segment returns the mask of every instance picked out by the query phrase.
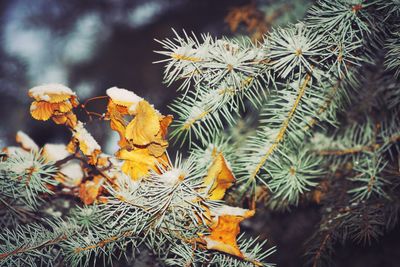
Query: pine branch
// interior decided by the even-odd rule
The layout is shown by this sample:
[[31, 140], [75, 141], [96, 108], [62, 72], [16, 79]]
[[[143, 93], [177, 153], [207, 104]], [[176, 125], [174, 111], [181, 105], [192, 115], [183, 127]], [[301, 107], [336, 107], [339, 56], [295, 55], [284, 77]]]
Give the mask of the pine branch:
[[254, 170], [251, 171], [247, 183], [253, 183], [258, 173], [264, 165], [270, 155], [272, 154], [284, 137], [287, 129], [288, 129], [289, 123], [293, 116], [300, 102], [300, 101], [304, 94], [307, 86], [311, 78], [311, 74], [308, 74], [305, 79], [299, 91], [296, 99], [294, 103], [281, 126], [275, 138], [273, 139], [272, 144], [269, 148], [265, 155], [261, 157]]
[[43, 249], [45, 247], [55, 245], [59, 243], [67, 238], [66, 235], [61, 234], [63, 235], [61, 235], [57, 237], [40, 243], [33, 246], [30, 246], [24, 245], [13, 250], [5, 253], [1, 253], [0, 256], [0, 261], [6, 260], [7, 258], [12, 257], [18, 256], [18, 254], [23, 254]]

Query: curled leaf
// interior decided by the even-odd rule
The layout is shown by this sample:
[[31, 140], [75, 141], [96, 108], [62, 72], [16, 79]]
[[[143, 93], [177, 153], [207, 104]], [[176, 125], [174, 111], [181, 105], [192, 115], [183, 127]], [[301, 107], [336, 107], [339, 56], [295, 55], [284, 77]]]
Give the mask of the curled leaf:
[[52, 104], [44, 101], [34, 101], [31, 105], [30, 109], [31, 115], [34, 119], [46, 121], [46, 120], [50, 119], [54, 111], [54, 108]]
[[109, 118], [111, 122], [111, 128], [116, 131], [117, 131], [120, 137], [119, 146], [122, 148], [128, 145], [128, 143], [125, 137], [125, 131], [127, 124], [124, 118], [127, 114], [128, 116], [130, 108], [135, 109], [136, 105], [143, 99], [132, 92], [121, 88], [113, 87], [106, 90], [106, 92], [110, 99], [108, 103], [107, 110], [107, 118]]
[[86, 130], [82, 122], [78, 122], [76, 126], [73, 130], [73, 136], [71, 141], [68, 145], [68, 149], [70, 153], [74, 153], [76, 149], [77, 145], [79, 148], [82, 152], [82, 153], [89, 158], [88, 163], [94, 165], [97, 163], [98, 157], [101, 153], [101, 148], [100, 146], [90, 133]]
[[127, 110], [125, 107], [117, 106], [114, 102], [110, 100], [107, 106], [107, 116], [110, 120], [110, 125], [111, 129], [115, 131], [119, 134], [120, 138], [118, 145], [122, 148], [128, 145], [128, 143], [125, 137], [125, 133], [126, 125], [127, 124], [124, 119], [124, 113], [126, 116]]
[[29, 95], [36, 100], [31, 104], [30, 110], [32, 117], [36, 119], [45, 121], [53, 117], [53, 121], [58, 124], [65, 124], [70, 127], [75, 127], [77, 121], [76, 117], [72, 112], [73, 107], [76, 107], [78, 104], [75, 93], [69, 88], [59, 84], [48, 84], [35, 87], [29, 90]]
[[210, 228], [210, 234], [202, 238], [206, 243], [207, 249], [221, 251], [241, 258], [245, 257], [238, 247], [237, 241], [237, 237], [240, 232], [240, 228], [239, 224], [245, 219], [253, 216], [255, 211], [224, 205], [222, 206], [211, 210], [211, 215], [213, 218]]
[[204, 179], [204, 184], [208, 189], [209, 195], [209, 199], [214, 200], [221, 200], [224, 196], [227, 189], [230, 188], [235, 181], [236, 180], [223, 155], [222, 152], [213, 151], [214, 159], [208, 171], [207, 175]]

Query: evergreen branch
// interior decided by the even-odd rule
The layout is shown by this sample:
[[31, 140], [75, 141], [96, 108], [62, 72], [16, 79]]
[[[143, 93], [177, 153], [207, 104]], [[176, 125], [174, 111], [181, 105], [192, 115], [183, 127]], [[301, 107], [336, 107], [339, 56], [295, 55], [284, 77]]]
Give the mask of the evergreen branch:
[[[218, 130], [223, 129], [225, 121], [228, 125], [233, 125], [235, 121], [234, 115], [239, 113], [240, 106], [244, 106], [241, 97], [242, 94], [252, 94], [251, 88], [256, 81], [255, 77], [248, 76], [241, 80], [240, 84], [240, 88], [236, 88], [224, 82], [216, 88], [211, 89], [205, 86], [197, 89], [194, 93], [190, 92], [185, 96], [172, 104], [171, 109], [178, 114], [179, 118], [173, 126], [175, 128], [171, 135], [172, 138], [183, 135], [185, 140], [189, 135], [189, 143], [192, 143], [192, 132], [194, 132], [196, 139], [200, 139], [203, 143]], [[253, 105], [259, 105], [258, 99], [257, 102]]]
[[56, 171], [55, 166], [51, 163], [47, 163], [41, 155], [40, 157], [40, 152], [32, 152], [30, 153], [27, 152], [23, 153], [18, 153], [12, 154], [4, 161], [0, 162], [0, 197], [7, 199], [14, 199], [28, 207], [35, 209], [41, 199], [41, 194], [52, 194], [52, 191], [48, 187], [48, 185], [55, 185], [57, 183], [53, 177]]
[[92, 250], [98, 248], [102, 248], [106, 245], [113, 242], [118, 242], [120, 239], [131, 236], [133, 233], [134, 235], [133, 231], [124, 231], [118, 235], [109, 237], [109, 238], [104, 239], [92, 245], [90, 245], [83, 247], [76, 247], [74, 250], [75, 253], [79, 253], [85, 251]]
[[9, 257], [17, 256], [19, 254], [29, 253], [29, 252], [43, 249], [45, 247], [55, 245], [60, 243], [61, 241], [66, 240], [67, 236], [64, 234], [62, 234], [58, 236], [58, 237], [47, 240], [44, 241], [39, 244], [35, 244], [34, 246], [24, 245], [14, 249], [14, 250], [0, 254], [0, 262], [7, 259]]
[[348, 179], [354, 182], [354, 187], [347, 192], [353, 195], [353, 200], [362, 200], [371, 198], [374, 195], [376, 195], [383, 198], [387, 198], [388, 196], [386, 192], [385, 187], [390, 184], [390, 180], [383, 178], [383, 172], [388, 162], [379, 154], [381, 153], [374, 152], [370, 153], [367, 153], [355, 159], [354, 168], [354, 171], [358, 174]]
[[185, 56], [187, 55], [173, 53], [170, 57], [176, 60], [185, 61], [195, 62], [199, 62], [204, 61], [200, 58], [196, 57]]
[[333, 237], [332, 238], [333, 233], [339, 225], [340, 221], [337, 221], [330, 229], [330, 230], [326, 232], [323, 239], [318, 248], [316, 252], [312, 258], [311, 262], [313, 267], [318, 267], [322, 256], [325, 252], [327, 246]]
[[[386, 44], [386, 47], [388, 50], [385, 57], [385, 64], [388, 70], [393, 70], [394, 72], [394, 76], [398, 78], [400, 75], [400, 40], [399, 42], [400, 36], [400, 31], [397, 30], [397, 31], [393, 33], [393, 37], [388, 40]], [[398, 26], [397, 24], [397, 28], [398, 30]]]
[[[107, 200], [102, 204], [74, 208], [67, 223], [58, 221], [20, 226], [21, 220], [15, 220], [17, 227], [9, 223], [0, 237], [0, 265], [53, 265], [60, 255], [71, 265], [95, 265], [100, 255], [111, 264], [114, 257], [124, 255], [129, 248], [134, 253], [144, 245], [161, 261], [174, 266], [196, 265], [229, 266], [273, 266], [263, 261], [276, 249], [266, 249], [255, 239], [235, 239], [231, 243], [237, 250], [236, 241], [243, 257], [208, 249], [209, 243], [198, 238], [203, 234], [215, 233], [209, 219], [222, 219], [211, 214], [212, 209], [221, 205], [222, 201], [212, 201], [205, 187], [205, 178], [212, 171], [219, 172], [217, 181], [228, 172], [231, 177], [229, 162], [233, 162], [233, 170], [239, 174], [239, 189], [246, 194], [249, 186], [261, 182], [268, 193], [268, 204], [271, 209], [297, 205], [305, 192], [316, 186], [321, 176], [330, 183], [321, 202], [322, 219], [314, 236], [317, 242], [312, 250], [312, 266], [316, 266], [332, 253], [335, 242], [351, 238], [356, 241], [365, 242], [377, 237], [398, 223], [399, 204], [398, 193], [398, 157], [400, 136], [399, 131], [397, 83], [393, 78], [399, 76], [398, 23], [398, 0], [348, 1], [318, 0], [307, 16], [305, 22], [274, 29], [260, 44], [252, 44], [249, 39], [241, 40], [215, 39], [208, 35], [202, 35], [200, 42], [196, 35], [180, 37], [175, 31], [176, 39], [159, 41], [165, 51], [158, 52], [167, 57], [164, 78], [165, 83], [181, 82], [179, 89], [185, 89], [184, 95], [172, 104], [172, 108], [179, 118], [174, 122], [173, 137], [188, 137], [192, 146], [192, 134], [202, 145], [194, 144], [189, 159], [182, 162], [182, 157], [178, 155], [174, 164], [159, 146], [166, 147], [158, 139], [167, 132], [168, 124], [156, 111], [153, 119], [157, 127], [146, 125], [139, 128], [147, 133], [135, 133], [139, 139], [151, 136], [152, 143], [144, 150], [155, 163], [146, 169], [146, 176], [141, 180], [134, 180], [122, 173], [120, 161], [109, 160], [109, 165], [103, 168], [86, 163], [92, 158], [74, 154], [54, 163], [47, 163], [39, 156], [42, 152], [19, 155], [0, 156], [0, 203], [8, 209], [0, 214], [13, 214], [24, 219], [31, 210], [35, 212], [42, 197], [54, 193], [48, 186], [57, 184], [53, 176], [59, 167], [70, 160], [80, 160], [84, 166], [84, 176], [100, 175], [110, 181], [94, 196]], [[233, 126], [248, 107], [258, 110], [263, 104], [263, 109], [256, 134], [247, 136], [239, 131], [240, 138], [225, 139], [220, 130]], [[331, 137], [317, 132], [312, 136], [309, 130], [319, 122], [325, 121], [334, 126], [339, 123], [335, 113], [347, 100], [364, 102], [351, 112]], [[69, 109], [76, 95], [71, 91], [69, 99], [56, 104], [56, 113], [48, 115], [58, 124], [63, 120], [61, 108]], [[35, 95], [33, 114], [42, 113], [37, 107], [48, 98], [56, 102], [65, 96]], [[386, 71], [378, 71], [367, 80], [359, 79], [364, 70], [372, 73], [383, 68], [383, 44], [386, 38]], [[213, 159], [216, 153], [224, 152], [223, 171], [216, 170]], [[114, 103], [126, 114], [133, 112], [118, 95], [114, 100], [123, 104]], [[90, 117], [94, 115], [104, 119], [104, 115], [86, 110], [89, 99], [81, 106]], [[152, 157], [159, 152], [167, 157], [168, 164], [161, 165], [160, 157]], [[142, 169], [142, 162], [127, 162], [141, 166], [128, 166], [133, 171]], [[135, 144], [134, 152], [142, 152], [143, 147]], [[120, 136], [128, 129], [121, 123]], [[235, 198], [235, 191], [226, 196]], [[356, 93], [349, 90], [363, 88]], [[328, 169], [332, 175], [326, 176]]]
[[[167, 39], [160, 42], [167, 51], [158, 53], [168, 56], [165, 81], [169, 84], [180, 79], [185, 79], [181, 86], [187, 89], [185, 94], [171, 105], [171, 109], [177, 113], [180, 118], [175, 121], [174, 130], [171, 136], [188, 138], [191, 144], [191, 133], [195, 133], [196, 138], [200, 138], [202, 142], [216, 130], [223, 128], [223, 120], [232, 126], [234, 120], [231, 113], [238, 113], [240, 104], [244, 107], [243, 102], [246, 98], [256, 106], [260, 104], [264, 94], [262, 83], [269, 79], [269, 73], [265, 69], [269, 61], [266, 56], [263, 48], [255, 47], [248, 39], [241, 42], [223, 40], [213, 40], [207, 35], [203, 37], [203, 43], [199, 42], [195, 36], [189, 38], [184, 32], [185, 38], [177, 37], [175, 43]], [[188, 92], [188, 88], [193, 80], [195, 90]], [[188, 63], [185, 59], [196, 59]], [[202, 60], [198, 60], [197, 54], [201, 55]], [[178, 57], [176, 51], [181, 51]]]
[[[41, 224], [28, 224], [23, 226], [19, 225], [14, 229], [5, 229], [3, 233], [0, 236], [2, 242], [0, 245], [0, 265], [3, 264], [6, 266], [19, 266], [22, 264], [28, 266], [35, 266], [40, 262], [50, 266], [56, 260], [59, 255], [52, 251], [51, 251], [54, 247], [58, 252], [61, 243], [67, 240], [76, 229], [76, 227], [61, 221], [52, 219], [52, 221], [42, 221]], [[46, 228], [43, 224], [46, 224]]]
[[[342, 96], [337, 94], [343, 82], [343, 78], [339, 78], [336, 83], [330, 90], [327, 94], [323, 103], [317, 108], [316, 115], [310, 120], [309, 121], [304, 128], [304, 131], [307, 131], [311, 129], [317, 124], [319, 120], [318, 118], [321, 118], [323, 114], [327, 112], [331, 106], [338, 102], [340, 102], [340, 97]], [[342, 95], [346, 93], [343, 87], [340, 93], [342, 94]]]
[[356, 147], [343, 149], [333, 149], [314, 151], [320, 155], [325, 156], [332, 155], [337, 156], [341, 156], [346, 155], [355, 154], [363, 152], [372, 152], [377, 150], [380, 148], [397, 142], [400, 141], [400, 134], [395, 134], [387, 138], [387, 140], [383, 143], [374, 143], [369, 145], [365, 145], [360, 147]]
[[290, 121], [292, 118], [305, 92], [307, 86], [311, 78], [311, 74], [307, 74], [303, 83], [299, 91], [296, 99], [294, 103], [282, 124], [279, 130], [279, 131], [275, 137], [272, 144], [267, 151], [261, 158], [258, 162], [254, 169], [254, 170], [251, 171], [249, 178], [248, 184], [254, 181], [257, 175], [261, 169], [265, 164], [270, 155], [271, 155], [278, 146], [279, 144], [283, 139], [288, 128]]
[[340, 156], [354, 154], [362, 152], [370, 152], [375, 150], [377, 146], [371, 145], [367, 146], [365, 146], [356, 148], [352, 148], [333, 150], [327, 150], [315, 151], [320, 155], [324, 156], [331, 155]]

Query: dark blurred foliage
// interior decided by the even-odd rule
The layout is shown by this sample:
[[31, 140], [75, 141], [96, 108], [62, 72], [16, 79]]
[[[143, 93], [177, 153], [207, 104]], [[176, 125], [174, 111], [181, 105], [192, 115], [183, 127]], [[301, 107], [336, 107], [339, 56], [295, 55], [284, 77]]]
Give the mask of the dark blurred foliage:
[[[163, 113], [168, 113], [167, 105], [175, 95], [174, 87], [168, 88], [162, 84], [162, 65], [151, 63], [162, 58], [152, 51], [160, 49], [160, 45], [153, 40], [173, 36], [172, 28], [200, 33], [209, 31], [213, 36], [229, 35], [229, 28], [223, 21], [230, 7], [245, 4], [250, 1], [240, 0], [201, 1], [181, 0], [137, 0], [133, 1], [113, 0], [84, 1], [80, 0], [59, 1], [41, 0], [17, 0], [1, 2], [0, 91], [0, 112], [1, 116], [0, 133], [1, 146], [13, 144], [16, 131], [23, 130], [41, 145], [47, 142], [67, 142], [69, 135], [68, 131], [62, 127], [56, 127], [50, 122], [38, 122], [30, 118], [29, 107], [28, 89], [39, 84], [53, 82], [62, 83], [75, 90], [82, 101], [93, 96], [104, 95], [107, 88], [116, 86], [128, 89], [145, 98]], [[110, 136], [109, 127], [105, 127], [105, 123], [91, 123], [89, 127], [100, 144], [105, 145]], [[89, 109], [104, 110], [104, 100], [90, 103]], [[84, 116], [81, 120], [88, 121]]]

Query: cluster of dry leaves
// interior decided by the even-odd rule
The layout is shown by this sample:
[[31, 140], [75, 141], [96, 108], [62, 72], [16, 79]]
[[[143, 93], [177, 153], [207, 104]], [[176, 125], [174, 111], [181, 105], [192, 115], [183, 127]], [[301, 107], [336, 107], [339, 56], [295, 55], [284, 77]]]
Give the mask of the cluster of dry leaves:
[[[16, 151], [20, 153], [40, 153], [49, 162], [54, 162], [58, 169], [55, 179], [59, 182], [58, 188], [49, 186], [53, 191], [60, 190], [67, 191], [79, 198], [84, 204], [89, 205], [100, 202], [107, 202], [108, 193], [105, 184], [116, 187], [118, 178], [124, 173], [133, 180], [139, 182], [146, 179], [150, 172], [162, 173], [162, 170], [168, 170], [173, 168], [166, 151], [168, 144], [167, 136], [168, 128], [173, 119], [171, 115], [163, 115], [144, 99], [127, 90], [114, 87], [107, 90], [108, 103], [106, 113], [102, 117], [110, 122], [110, 127], [119, 134], [119, 149], [113, 156], [103, 153], [100, 146], [89, 132], [85, 129], [85, 124], [77, 119], [73, 109], [85, 106], [79, 104], [76, 94], [68, 87], [58, 84], [49, 84], [35, 87], [29, 90], [29, 96], [35, 100], [31, 105], [30, 111], [33, 118], [44, 121], [52, 119], [56, 124], [64, 125], [70, 129], [72, 133], [70, 144], [45, 144], [41, 150], [30, 137], [21, 131], [17, 135], [17, 141], [21, 147], [7, 147], [4, 151], [10, 155]], [[243, 259], [247, 258], [239, 248], [237, 242], [237, 237], [240, 231], [239, 225], [241, 221], [254, 215], [255, 211], [224, 205], [214, 208], [204, 207], [205, 216], [210, 233], [203, 235], [199, 233], [198, 241], [207, 249], [220, 251]], [[209, 200], [222, 200], [225, 195], [225, 191], [235, 183], [235, 178], [221, 151], [213, 149], [212, 158], [203, 182]], [[180, 181], [186, 177], [179, 177]]]

